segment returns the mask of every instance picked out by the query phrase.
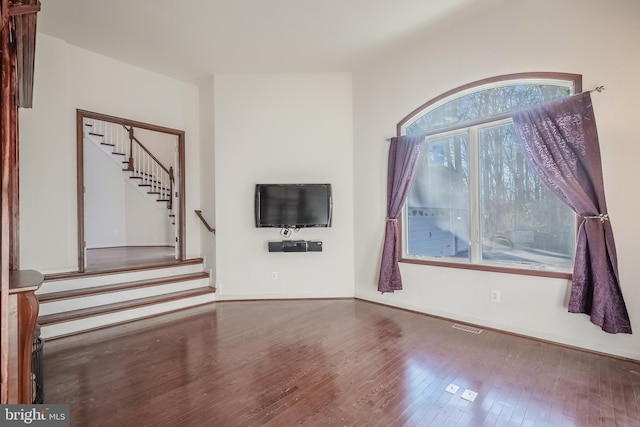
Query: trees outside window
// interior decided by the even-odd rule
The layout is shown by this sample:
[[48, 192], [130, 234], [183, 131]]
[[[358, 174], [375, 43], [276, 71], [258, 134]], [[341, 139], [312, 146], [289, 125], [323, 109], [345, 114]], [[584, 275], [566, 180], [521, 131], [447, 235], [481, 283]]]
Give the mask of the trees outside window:
[[580, 76], [544, 73], [500, 77], [470, 85], [450, 92], [429, 102], [399, 123], [399, 134], [425, 134], [425, 146], [415, 180], [406, 202], [402, 219], [403, 237], [403, 261], [495, 270], [544, 275], [566, 275], [571, 271], [575, 246], [575, 215], [538, 178], [526, 159], [511, 119], [512, 112], [571, 95], [580, 89]]

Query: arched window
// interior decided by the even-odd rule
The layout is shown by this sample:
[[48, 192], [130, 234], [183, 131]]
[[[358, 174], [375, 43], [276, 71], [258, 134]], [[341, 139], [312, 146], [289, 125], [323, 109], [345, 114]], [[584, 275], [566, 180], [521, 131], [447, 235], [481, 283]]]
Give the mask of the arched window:
[[402, 219], [403, 239], [403, 253], [401, 261], [560, 277], [567, 277], [571, 271], [575, 249], [575, 214], [552, 194], [538, 178], [525, 158], [511, 118], [512, 112], [581, 92], [581, 76], [572, 74], [538, 73], [502, 76], [470, 84], [446, 93], [427, 103], [402, 120], [398, 126], [399, 134], [426, 134], [425, 146], [415, 180], [407, 199]]

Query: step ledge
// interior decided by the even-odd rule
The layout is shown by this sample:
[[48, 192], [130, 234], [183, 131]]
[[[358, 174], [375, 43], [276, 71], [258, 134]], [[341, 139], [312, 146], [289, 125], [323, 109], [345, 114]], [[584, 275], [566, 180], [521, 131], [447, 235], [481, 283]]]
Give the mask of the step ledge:
[[44, 281], [47, 282], [77, 278], [89, 276], [95, 276], [117, 274], [129, 272], [134, 272], [148, 270], [177, 267], [187, 265], [191, 265], [203, 263], [203, 258], [193, 258], [188, 260], [165, 263], [152, 264], [141, 266], [129, 266], [121, 268], [96, 271], [82, 272], [77, 271], [73, 272], [57, 273], [44, 275]]
[[42, 316], [38, 317], [38, 324], [42, 327], [59, 324], [71, 321], [79, 320], [102, 315], [154, 305], [215, 293], [216, 289], [208, 286], [191, 290], [178, 292], [117, 303], [110, 304], [66, 312]]
[[52, 292], [37, 295], [40, 303], [46, 303], [55, 301], [79, 298], [96, 295], [139, 289], [156, 286], [204, 279], [209, 279], [209, 274], [205, 272], [198, 272], [196, 273], [189, 273], [158, 278], [132, 281], [84, 288], [58, 292]]
[[[167, 315], [168, 314], [179, 312], [216, 303], [215, 299], [214, 301], [209, 301], [201, 302], [186, 306], [167, 309], [156, 313], [138, 316], [101, 325], [73, 331], [51, 336], [45, 336], [43, 339], [47, 342], [58, 339], [78, 335], [87, 332], [91, 332], [119, 326], [143, 320]], [[59, 324], [52, 324], [51, 327], [55, 328]]]

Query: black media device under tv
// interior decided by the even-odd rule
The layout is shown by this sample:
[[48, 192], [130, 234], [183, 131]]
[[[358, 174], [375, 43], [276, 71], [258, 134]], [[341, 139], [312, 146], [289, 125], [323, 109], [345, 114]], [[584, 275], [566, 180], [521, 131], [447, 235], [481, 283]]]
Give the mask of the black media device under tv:
[[331, 184], [257, 184], [255, 190], [255, 219], [256, 227], [287, 228], [330, 227], [332, 215], [332, 199]]

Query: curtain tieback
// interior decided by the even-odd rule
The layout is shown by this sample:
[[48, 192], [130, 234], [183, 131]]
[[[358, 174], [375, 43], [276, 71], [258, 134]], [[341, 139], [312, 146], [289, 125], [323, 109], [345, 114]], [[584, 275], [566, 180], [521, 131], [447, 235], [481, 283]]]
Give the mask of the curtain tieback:
[[604, 223], [605, 221], [609, 221], [609, 215], [607, 214], [598, 214], [600, 215], [590, 216], [585, 216], [582, 218], [587, 219], [596, 219], [600, 220], [601, 223]]
[[386, 218], [387, 223], [388, 222], [392, 222], [397, 223], [397, 218]]

